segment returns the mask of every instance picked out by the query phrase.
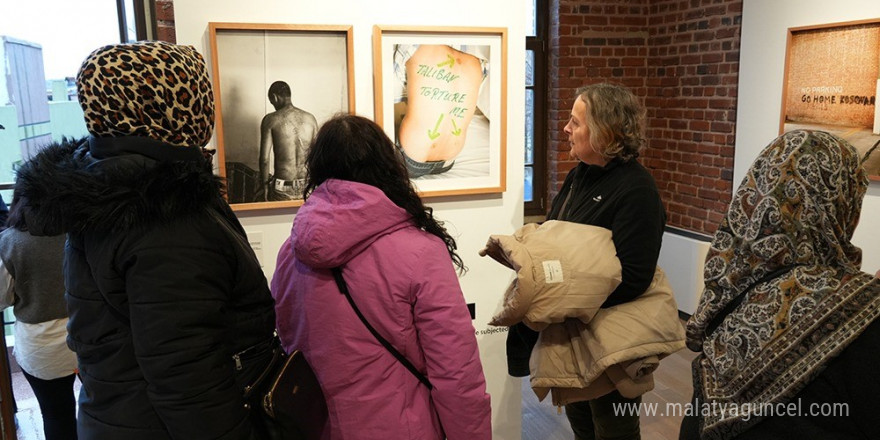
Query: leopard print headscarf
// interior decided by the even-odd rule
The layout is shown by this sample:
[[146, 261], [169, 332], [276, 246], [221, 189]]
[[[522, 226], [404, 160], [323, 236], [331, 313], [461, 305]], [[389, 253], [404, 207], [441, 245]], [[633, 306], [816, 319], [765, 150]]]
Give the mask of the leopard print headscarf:
[[[860, 271], [861, 250], [850, 242], [859, 218], [868, 180], [856, 149], [842, 139], [825, 132], [798, 130], [781, 135], [760, 153], [735, 194], [728, 211], [714, 237], [705, 265], [705, 288], [696, 311], [687, 323], [688, 347], [702, 353], [693, 364], [695, 396], [704, 404], [727, 408], [728, 414], [713, 410], [702, 418], [701, 429], [703, 439], [728, 439], [761, 421], [762, 404], [785, 403], [819, 374], [823, 368], [880, 315], [880, 281]], [[723, 318], [724, 308], [742, 293], [743, 302]], [[712, 333], [706, 334], [712, 320], [722, 322]]]
[[211, 138], [214, 120], [214, 105], [212, 89], [203, 57], [192, 47], [156, 41], [111, 45], [97, 49], [85, 59], [77, 76], [78, 95], [89, 133], [97, 137], [142, 136], [177, 146], [204, 146]]

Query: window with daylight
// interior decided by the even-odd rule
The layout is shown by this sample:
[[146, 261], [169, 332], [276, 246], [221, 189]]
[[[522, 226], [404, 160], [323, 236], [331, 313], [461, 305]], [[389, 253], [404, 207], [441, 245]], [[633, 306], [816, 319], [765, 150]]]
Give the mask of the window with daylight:
[[546, 38], [549, 8], [547, 0], [526, 0], [531, 11], [530, 20], [527, 26], [526, 47], [525, 114], [525, 130], [524, 211], [526, 215], [546, 215], [547, 198], [546, 177], [546, 94]]

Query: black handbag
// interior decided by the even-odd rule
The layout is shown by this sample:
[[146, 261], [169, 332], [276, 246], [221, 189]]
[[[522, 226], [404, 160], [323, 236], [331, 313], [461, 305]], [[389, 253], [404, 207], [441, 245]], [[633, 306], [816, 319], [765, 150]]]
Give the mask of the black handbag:
[[255, 427], [261, 437], [271, 440], [311, 440], [320, 438], [328, 416], [326, 401], [317, 378], [307, 362], [301, 351], [297, 350], [290, 354], [285, 354], [279, 343], [275, 354], [264, 372], [253, 384], [244, 389], [245, 401], [251, 402], [255, 401], [252, 410]]

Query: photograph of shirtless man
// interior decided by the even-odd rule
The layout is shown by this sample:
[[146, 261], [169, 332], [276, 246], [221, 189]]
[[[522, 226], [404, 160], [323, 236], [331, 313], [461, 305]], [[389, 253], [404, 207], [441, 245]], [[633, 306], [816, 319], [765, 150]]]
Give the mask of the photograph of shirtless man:
[[[315, 117], [310, 113], [293, 105], [290, 86], [285, 81], [276, 81], [269, 87], [268, 98], [275, 110], [263, 117], [260, 128], [259, 174], [262, 190], [257, 201], [281, 201], [302, 199], [305, 175], [305, 160], [308, 149], [317, 131], [317, 122]], [[270, 158], [274, 155], [273, 165], [270, 173]]]

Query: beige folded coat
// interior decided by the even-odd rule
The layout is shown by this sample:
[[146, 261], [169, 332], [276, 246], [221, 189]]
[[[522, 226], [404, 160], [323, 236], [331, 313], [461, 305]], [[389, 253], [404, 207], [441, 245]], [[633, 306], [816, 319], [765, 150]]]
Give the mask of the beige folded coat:
[[625, 397], [637, 397], [653, 388], [653, 373], [662, 358], [684, 347], [684, 334], [672, 290], [663, 271], [658, 266], [653, 280], [646, 292], [630, 302], [604, 309], [599, 308], [621, 281], [621, 268], [609, 229], [556, 220], [526, 225], [510, 236], [492, 235], [481, 255], [488, 255], [516, 271], [517, 276], [505, 293], [501, 309], [489, 324], [510, 326], [520, 322], [541, 333], [530, 358], [531, 386], [541, 401], [551, 392], [554, 405], [559, 405], [596, 398], [617, 389]]

